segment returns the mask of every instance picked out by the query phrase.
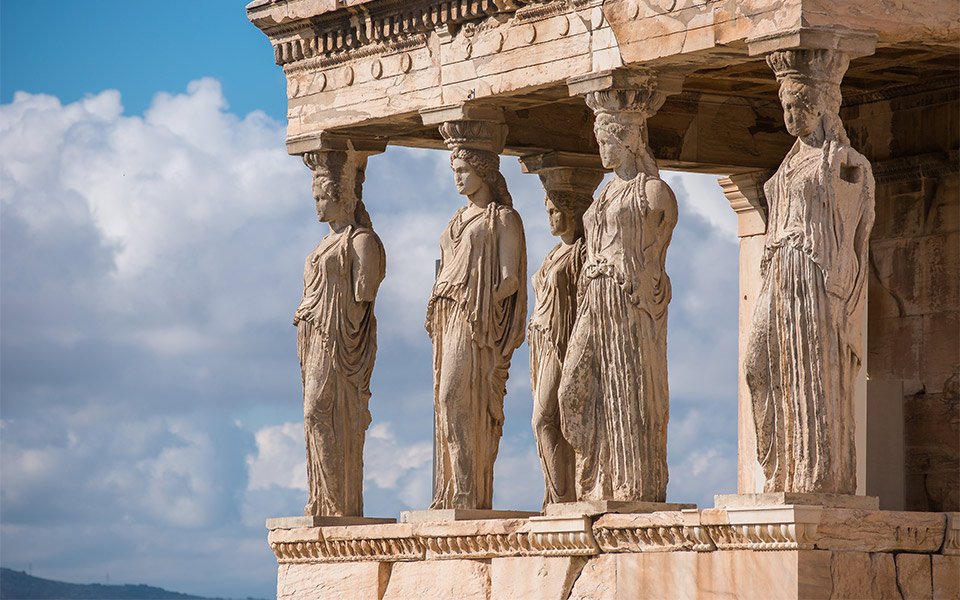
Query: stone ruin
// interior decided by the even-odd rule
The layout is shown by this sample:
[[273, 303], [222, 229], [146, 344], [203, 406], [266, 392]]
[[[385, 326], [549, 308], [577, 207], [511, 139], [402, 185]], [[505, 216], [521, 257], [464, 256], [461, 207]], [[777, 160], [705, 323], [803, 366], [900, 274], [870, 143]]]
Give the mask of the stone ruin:
[[[303, 379], [309, 489], [306, 516], [269, 519], [269, 542], [278, 560], [278, 598], [544, 598], [960, 598], [960, 120], [960, 23], [956, 1], [775, 0], [256, 0], [247, 5], [248, 18], [269, 37], [288, 82], [287, 148], [312, 170], [317, 214], [331, 229], [305, 262], [303, 299], [295, 315]], [[441, 258], [425, 322], [434, 348], [435, 433], [434, 498], [428, 509], [401, 513], [400, 523], [363, 516], [362, 457], [376, 347], [374, 303], [388, 256], [362, 204], [366, 160], [389, 144], [449, 151], [457, 189], [466, 199], [440, 237]], [[738, 219], [740, 308], [738, 494], [716, 496], [714, 507], [666, 503], [668, 393], [665, 342], [671, 287], [663, 264], [674, 226], [683, 216], [659, 168], [715, 174]], [[542, 513], [492, 510], [493, 472], [503, 421], [503, 398], [511, 357], [526, 338], [529, 344], [535, 432], [546, 487]], [[498, 168], [501, 154], [513, 155], [544, 184], [549, 225], [558, 242], [540, 266], [528, 265], [522, 221]], [[527, 315], [526, 285], [531, 274], [537, 303]]]

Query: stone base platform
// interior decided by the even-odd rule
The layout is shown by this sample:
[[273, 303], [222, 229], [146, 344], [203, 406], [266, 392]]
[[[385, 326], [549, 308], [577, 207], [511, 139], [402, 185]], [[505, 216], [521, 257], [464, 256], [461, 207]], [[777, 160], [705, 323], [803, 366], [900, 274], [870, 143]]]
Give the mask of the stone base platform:
[[596, 516], [607, 513], [647, 513], [667, 511], [677, 511], [685, 509], [696, 509], [696, 504], [686, 504], [651, 502], [600, 500], [594, 501], [585, 501], [549, 504], [545, 507], [544, 514], [550, 516]]
[[716, 508], [743, 508], [772, 505], [814, 505], [833, 508], [845, 508], [869, 510], [877, 510], [879, 506], [879, 498], [875, 496], [868, 496], [837, 494], [777, 492], [769, 493], [715, 495], [714, 500]]
[[535, 516], [527, 518], [272, 529], [268, 538], [279, 562], [277, 600], [315, 600], [319, 598], [392, 600], [471, 599], [616, 600], [640, 598], [698, 599], [731, 598], [960, 598], [960, 513], [899, 512], [798, 505], [769, 505], [753, 507], [605, 514], [594, 517]]
[[400, 523], [418, 523], [441, 522], [494, 519], [508, 519], [525, 518], [539, 515], [540, 513], [524, 511], [465, 509], [433, 509], [435, 510], [404, 511], [400, 512]]
[[293, 529], [314, 527], [363, 525], [395, 523], [397, 519], [391, 518], [359, 517], [340, 516], [292, 516], [266, 519], [266, 526], [267, 530], [282, 529]]

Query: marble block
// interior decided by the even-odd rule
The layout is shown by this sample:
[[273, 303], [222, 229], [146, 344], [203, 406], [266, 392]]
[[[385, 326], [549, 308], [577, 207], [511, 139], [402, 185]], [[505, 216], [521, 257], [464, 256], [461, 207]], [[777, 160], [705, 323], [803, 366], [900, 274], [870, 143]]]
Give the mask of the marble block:
[[292, 516], [288, 517], [266, 518], [266, 528], [271, 531], [277, 529], [294, 529], [316, 527], [379, 524], [396, 523], [396, 519], [390, 518], [358, 517], [316, 516]]
[[404, 511], [400, 512], [400, 522], [415, 524], [421, 523], [440, 522], [493, 519], [516, 519], [539, 515], [541, 513], [524, 511], [468, 509], [437, 509], [435, 510]]
[[647, 513], [667, 511], [679, 511], [685, 509], [696, 509], [696, 504], [667, 503], [635, 501], [594, 500], [565, 503], [548, 504], [543, 512], [545, 516], [596, 516], [607, 513]]
[[835, 508], [851, 508], [867, 510], [878, 510], [880, 501], [877, 497], [839, 494], [802, 493], [786, 492], [769, 492], [767, 493], [745, 494], [727, 494], [714, 496], [716, 508], [743, 508], [773, 505], [802, 505], [819, 506]]

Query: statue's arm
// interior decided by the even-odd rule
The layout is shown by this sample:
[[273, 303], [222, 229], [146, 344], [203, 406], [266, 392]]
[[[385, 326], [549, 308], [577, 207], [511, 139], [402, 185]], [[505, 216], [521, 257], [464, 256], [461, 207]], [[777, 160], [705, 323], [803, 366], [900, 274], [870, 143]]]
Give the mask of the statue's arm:
[[376, 297], [379, 286], [385, 275], [384, 256], [381, 243], [374, 233], [360, 232], [352, 241], [351, 247], [352, 261], [351, 271], [353, 280], [355, 300], [359, 302], [372, 302]]
[[673, 230], [677, 223], [678, 217], [678, 207], [675, 195], [669, 186], [660, 179], [649, 179], [645, 190], [649, 207], [649, 212], [647, 218], [652, 227], [651, 233], [655, 235], [657, 243], [662, 243], [661, 240]]
[[[316, 247], [305, 259], [303, 280], [304, 282], [304, 292], [309, 284], [309, 280], [311, 273], [311, 265], [313, 256], [316, 254], [317, 250]], [[293, 320], [293, 326], [297, 326], [301, 319], [295, 314]]]
[[494, 301], [500, 301], [517, 292], [521, 283], [521, 274], [525, 266], [521, 264], [523, 257], [523, 250], [521, 246], [523, 242], [523, 232], [522, 223], [518, 214], [512, 210], [501, 210], [498, 215], [498, 225], [500, 229], [499, 240], [500, 283], [494, 291]]

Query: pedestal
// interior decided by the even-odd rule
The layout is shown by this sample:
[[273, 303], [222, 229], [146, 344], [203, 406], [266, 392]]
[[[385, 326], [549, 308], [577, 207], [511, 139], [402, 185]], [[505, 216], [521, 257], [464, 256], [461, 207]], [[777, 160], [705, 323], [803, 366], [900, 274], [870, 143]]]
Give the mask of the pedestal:
[[599, 516], [542, 516], [300, 528], [271, 530], [269, 540], [279, 563], [277, 600], [314, 600], [319, 597], [336, 599], [423, 600], [455, 598], [624, 600], [644, 597], [714, 599], [925, 597], [956, 598], [960, 595], [960, 513], [902, 512], [787, 504], [629, 513], [610, 512]]
[[548, 504], [545, 508], [544, 514], [550, 516], [571, 516], [582, 515], [591, 517], [607, 513], [647, 513], [667, 511], [679, 511], [685, 509], [696, 509], [696, 504], [664, 503], [652, 502], [603, 500]]
[[776, 505], [804, 505], [867, 510], [877, 510], [879, 506], [879, 498], [872, 496], [850, 495], [842, 494], [799, 493], [793, 492], [772, 492], [768, 493], [756, 493], [715, 495], [715, 508], [745, 508]]
[[280, 529], [290, 529], [316, 527], [361, 525], [395, 523], [397, 519], [389, 518], [358, 517], [324, 516], [292, 516], [290, 517], [282, 517], [270, 518], [266, 520], [266, 528], [269, 530]]
[[400, 512], [400, 522], [405, 523], [418, 523], [464, 521], [469, 520], [500, 519], [523, 518], [540, 515], [536, 512], [499, 510], [465, 509], [433, 509], [435, 510], [404, 511]]

